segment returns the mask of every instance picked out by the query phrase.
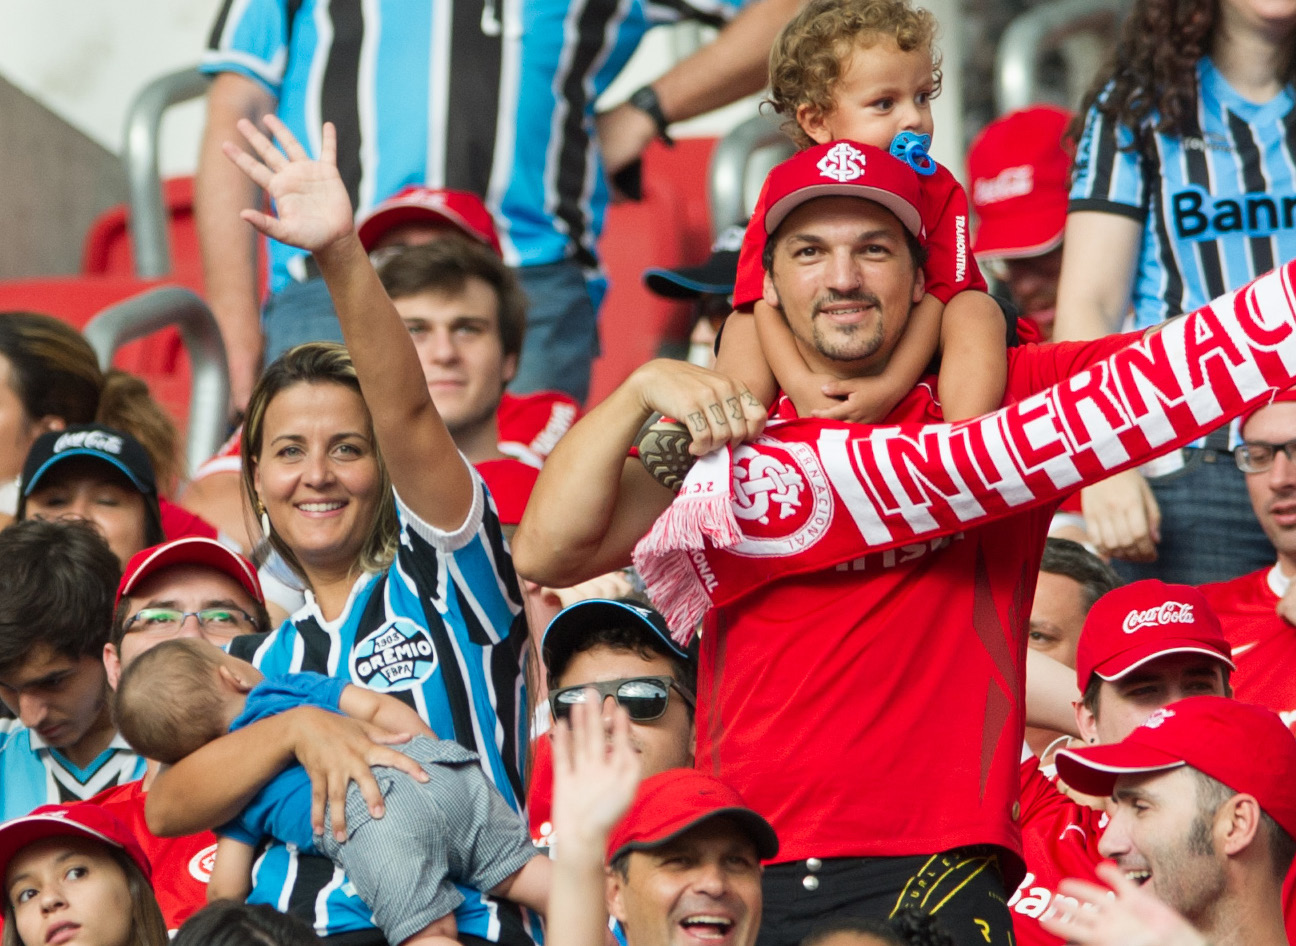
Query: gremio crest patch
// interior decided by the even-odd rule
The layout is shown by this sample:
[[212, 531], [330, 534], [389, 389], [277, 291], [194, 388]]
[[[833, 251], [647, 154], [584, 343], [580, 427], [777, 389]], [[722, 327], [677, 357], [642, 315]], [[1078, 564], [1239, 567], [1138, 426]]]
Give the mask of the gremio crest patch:
[[387, 622], [357, 642], [350, 654], [350, 676], [356, 682], [371, 689], [382, 691], [397, 691], [411, 689], [427, 681], [437, 664], [437, 657], [429, 633], [409, 618], [397, 618]]

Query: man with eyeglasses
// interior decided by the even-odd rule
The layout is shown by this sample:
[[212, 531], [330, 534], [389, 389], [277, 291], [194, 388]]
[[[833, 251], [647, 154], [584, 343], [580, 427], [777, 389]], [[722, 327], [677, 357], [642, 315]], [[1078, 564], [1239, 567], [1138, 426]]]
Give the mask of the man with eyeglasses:
[[[221, 647], [238, 635], [268, 631], [269, 620], [256, 570], [251, 563], [214, 540], [190, 536], [142, 550], [131, 559], [117, 589], [115, 613], [108, 642], [103, 647], [102, 659], [110, 685], [115, 688], [125, 666], [146, 650], [167, 639], [200, 637]], [[93, 800], [113, 813], [129, 827], [154, 867], [154, 890], [170, 931], [206, 903], [206, 888], [215, 854], [216, 837], [210, 832], [175, 838], [159, 838], [148, 831], [144, 811], [147, 792], [161, 765], [149, 760], [142, 777], [104, 792]]]
[[[549, 706], [554, 722], [570, 718], [571, 706], [586, 700], [590, 686], [602, 696], [605, 719], [610, 717], [612, 701], [625, 708], [630, 717], [630, 743], [639, 756], [644, 777], [693, 764], [696, 656], [673, 641], [660, 613], [632, 599], [588, 599], [571, 605], [559, 613], [545, 629], [542, 647], [549, 691]], [[552, 780], [548, 739], [538, 743], [528, 806], [532, 821], [533, 838], [543, 845], [555, 842], [549, 818]]]
[[1276, 551], [1276, 563], [1230, 581], [1204, 585], [1200, 588], [1218, 615], [1232, 647], [1237, 670], [1234, 682], [1238, 699], [1260, 704], [1276, 712], [1290, 727], [1296, 720], [1296, 613], [1296, 591], [1291, 587], [1296, 574], [1296, 435], [1296, 388], [1278, 393], [1272, 402], [1243, 417], [1238, 428], [1243, 442], [1234, 449], [1234, 459], [1245, 480], [1254, 514]]

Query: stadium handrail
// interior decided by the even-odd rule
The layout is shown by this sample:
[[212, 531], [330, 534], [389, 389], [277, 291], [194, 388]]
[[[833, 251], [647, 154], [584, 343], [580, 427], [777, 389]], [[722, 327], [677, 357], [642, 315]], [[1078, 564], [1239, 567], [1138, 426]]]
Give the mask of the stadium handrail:
[[186, 471], [191, 476], [203, 462], [216, 453], [226, 432], [226, 413], [229, 400], [228, 371], [226, 353], [217, 324], [205, 302], [190, 290], [171, 285], [146, 291], [104, 309], [85, 325], [83, 333], [95, 351], [102, 368], [107, 370], [117, 349], [130, 342], [172, 325], [177, 327], [188, 353], [190, 365], [190, 398], [185, 451]]

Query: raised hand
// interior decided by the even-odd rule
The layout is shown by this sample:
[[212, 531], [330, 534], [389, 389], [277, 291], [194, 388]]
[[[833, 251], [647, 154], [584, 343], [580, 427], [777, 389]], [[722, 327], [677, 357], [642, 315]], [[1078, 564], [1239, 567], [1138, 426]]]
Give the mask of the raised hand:
[[1096, 873], [1111, 889], [1076, 879], [1063, 880], [1058, 893], [1073, 897], [1080, 902], [1080, 908], [1052, 917], [1042, 917], [1040, 922], [1046, 931], [1078, 946], [1207, 946], [1206, 940], [1178, 913], [1148, 890], [1135, 884], [1114, 863], [1106, 862], [1097, 866]]
[[275, 214], [271, 215], [255, 210], [242, 210], [240, 216], [259, 231], [276, 240], [313, 252], [323, 250], [354, 231], [353, 212], [347, 192], [336, 167], [336, 131], [332, 123], [325, 123], [322, 130], [320, 158], [312, 159], [288, 128], [272, 114], [263, 119], [283, 151], [248, 120], [239, 120], [237, 127], [257, 156], [250, 155], [229, 142], [224, 143], [222, 150], [246, 176], [263, 189], [274, 202]]
[[569, 844], [598, 849], [600, 859], [608, 835], [631, 805], [641, 776], [641, 761], [630, 740], [629, 718], [622, 706], [616, 706], [612, 712], [610, 733], [606, 729], [597, 692], [589, 689], [586, 702], [573, 705], [570, 726], [564, 722], [557, 724], [553, 736], [554, 785], [552, 815], [560, 852]]

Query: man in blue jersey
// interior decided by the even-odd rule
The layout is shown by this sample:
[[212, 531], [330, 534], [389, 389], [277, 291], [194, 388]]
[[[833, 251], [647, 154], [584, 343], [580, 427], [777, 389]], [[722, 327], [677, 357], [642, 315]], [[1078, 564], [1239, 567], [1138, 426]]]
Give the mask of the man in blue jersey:
[[144, 763], [116, 734], [108, 709], [106, 676], [101, 656], [108, 639], [120, 569], [115, 555], [96, 531], [84, 522], [30, 520], [14, 524], [0, 533], [0, 649], [0, 697], [16, 718], [0, 722], [0, 820], [18, 817], [41, 805], [86, 799], [111, 786], [135, 780], [143, 773]]
[[708, 45], [601, 118], [594, 139], [594, 102], [620, 70], [651, 25], [686, 17], [718, 25], [730, 17], [742, 0], [593, 2], [578, 6], [565, 0], [422, 4], [388, 0], [370, 4], [329, 4], [316, 0], [227, 0], [218, 15], [202, 68], [214, 77], [195, 193], [208, 298], [223, 333], [230, 361], [233, 408], [242, 409], [261, 365], [298, 341], [340, 337], [326, 291], [303, 254], [279, 243], [269, 243], [270, 291], [262, 325], [252, 232], [237, 216], [260, 198], [219, 151], [222, 141], [236, 141], [235, 121], [275, 112], [311, 152], [317, 152], [320, 120], [334, 121], [339, 133], [339, 169], [359, 215], [410, 183], [453, 188], [481, 195], [496, 218], [506, 261], [517, 267], [530, 301], [527, 344], [512, 389], [521, 392], [551, 388], [584, 400], [597, 341], [595, 316], [603, 291], [595, 248], [610, 193], [603, 172], [623, 168], [672, 123], [704, 112], [763, 87], [769, 44], [802, 0], [755, 0]]

